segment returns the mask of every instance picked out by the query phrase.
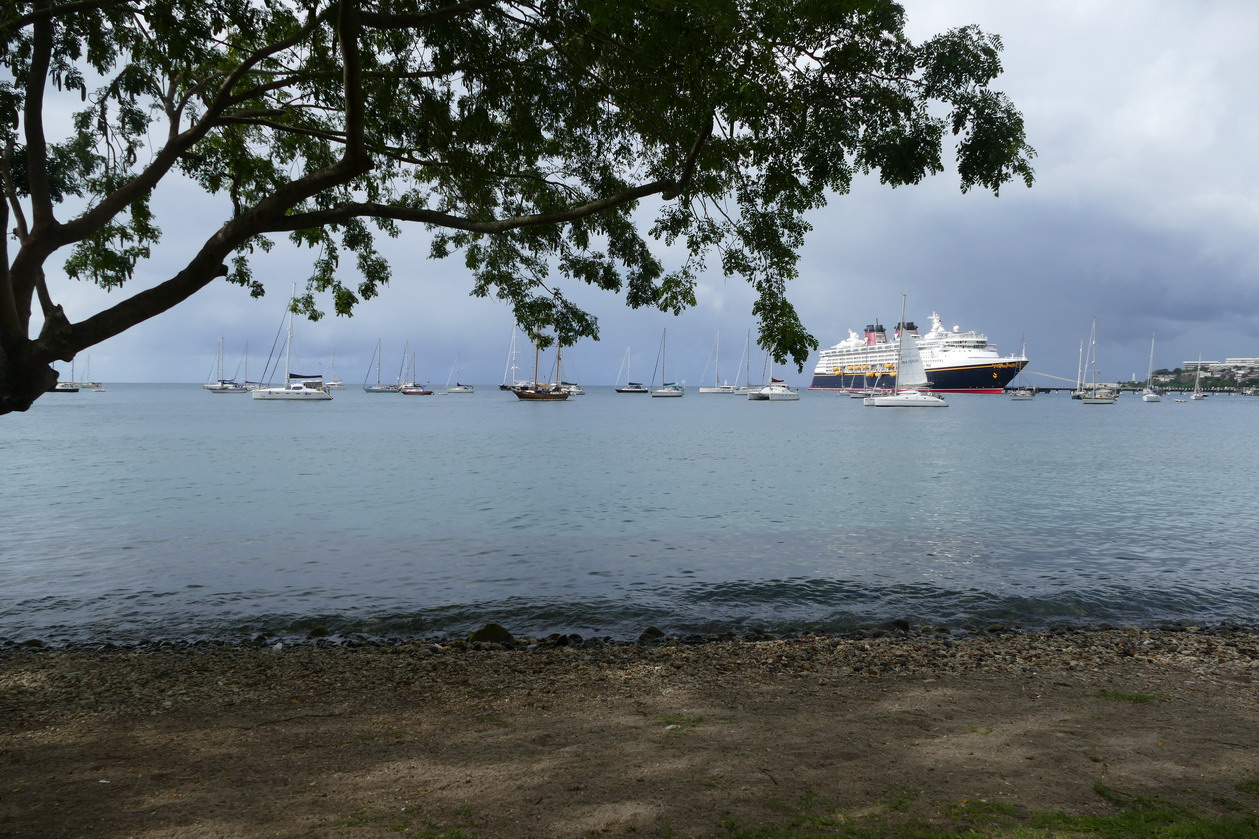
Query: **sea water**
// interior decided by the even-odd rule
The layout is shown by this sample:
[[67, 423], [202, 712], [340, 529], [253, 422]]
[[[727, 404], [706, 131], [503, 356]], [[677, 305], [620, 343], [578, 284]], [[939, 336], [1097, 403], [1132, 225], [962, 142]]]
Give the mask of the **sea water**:
[[950, 396], [947, 410], [875, 409], [840, 394], [803, 392], [798, 403], [772, 403], [689, 391], [683, 399], [659, 399], [597, 387], [561, 403], [523, 402], [491, 385], [468, 394], [412, 396], [339, 390], [332, 402], [295, 404], [208, 393], [195, 385], [112, 385], [105, 393], [47, 394], [26, 413], [0, 417], [0, 452], [6, 471], [0, 494], [0, 638], [60, 643], [305, 635], [313, 626], [380, 637], [451, 638], [494, 620], [518, 635], [559, 632], [630, 640], [651, 624], [670, 634], [844, 632], [894, 619], [949, 629], [1001, 624], [1030, 630], [1065, 625], [1253, 622], [1259, 611], [1259, 563], [1256, 552], [1259, 399], [1218, 395], [1199, 402], [1147, 404], [1129, 393], [1110, 406], [1087, 406], [1058, 393], [1019, 403], [1002, 396]]

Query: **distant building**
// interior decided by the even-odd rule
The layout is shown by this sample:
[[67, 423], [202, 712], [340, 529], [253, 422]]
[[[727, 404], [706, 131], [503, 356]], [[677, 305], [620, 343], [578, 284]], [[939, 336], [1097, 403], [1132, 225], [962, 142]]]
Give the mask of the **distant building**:
[[1195, 360], [1183, 362], [1183, 368], [1187, 371], [1196, 371], [1200, 365], [1203, 372], [1215, 375], [1242, 375], [1259, 373], [1259, 358], [1227, 358], [1224, 362], [1207, 360]]

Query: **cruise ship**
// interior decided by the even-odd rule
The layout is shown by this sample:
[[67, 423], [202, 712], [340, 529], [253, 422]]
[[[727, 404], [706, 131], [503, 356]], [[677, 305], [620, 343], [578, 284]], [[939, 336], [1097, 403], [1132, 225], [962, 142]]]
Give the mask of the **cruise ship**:
[[[905, 328], [916, 338], [932, 391], [951, 393], [1002, 393], [1005, 387], [1028, 362], [1024, 355], [1001, 356], [984, 334], [973, 331], [962, 332], [959, 327], [945, 329], [939, 315], [932, 312], [930, 331], [921, 335], [913, 322], [906, 323]], [[884, 327], [876, 322], [866, 326], [864, 335], [849, 329], [849, 336], [838, 344], [822, 350], [815, 368], [810, 390], [864, 390], [870, 388], [895, 388], [896, 333], [889, 337]]]

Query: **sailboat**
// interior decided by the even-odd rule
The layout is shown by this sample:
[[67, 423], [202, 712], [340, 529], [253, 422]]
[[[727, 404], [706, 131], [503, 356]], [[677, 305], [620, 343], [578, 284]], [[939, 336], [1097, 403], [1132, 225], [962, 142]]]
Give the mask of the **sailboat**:
[[621, 370], [624, 370], [626, 375], [626, 385], [614, 385], [615, 392], [620, 393], [649, 393], [649, 389], [641, 383], [632, 381], [628, 378], [632, 376], [631, 355], [631, 347], [627, 346], [625, 355], [615, 381], [619, 383], [621, 379]]
[[[1024, 386], [1022, 382], [1022, 368], [1020, 367], [1018, 375], [1018, 385], [1011, 393], [1011, 401], [1029, 401], [1033, 400], [1036, 394], [1035, 389]], [[1026, 358], [1026, 343], [1021, 341], [1022, 345], [1021, 355]]]
[[335, 350], [333, 350], [330, 371], [330, 377], [326, 383], [326, 387], [330, 389], [339, 388], [344, 388], [344, 384], [341, 378], [336, 376], [335, 359]]
[[719, 365], [720, 331], [716, 335], [713, 357], [713, 368], [714, 372], [713, 385], [709, 386], [700, 386], [697, 391], [701, 394], [735, 394], [739, 392], [738, 386], [725, 381], [720, 381]]
[[[450, 394], [473, 393], [475, 388], [471, 385], [466, 385], [458, 382], [459, 362], [459, 355], [456, 354], [446, 385], [445, 393]], [[453, 378], [456, 384], [452, 387], [450, 383]]]
[[770, 385], [748, 392], [748, 400], [753, 401], [799, 401], [799, 390], [790, 388], [782, 379], [774, 378], [772, 364], [769, 369]]
[[1096, 317], [1093, 317], [1090, 337], [1088, 358], [1092, 376], [1092, 384], [1083, 390], [1081, 400], [1082, 404], [1114, 404], [1118, 394], [1112, 389], [1099, 386], [1097, 382], [1096, 329]]
[[1155, 337], [1152, 333], [1151, 345], [1146, 385], [1142, 393], [1142, 402], [1160, 402], [1162, 397], [1160, 393], [1153, 387], [1152, 382], [1153, 361], [1155, 341]]
[[84, 378], [77, 383], [82, 389], [90, 389], [94, 392], [104, 392], [105, 389], [102, 383], [92, 380], [90, 369], [90, 355], [85, 357]]
[[1196, 373], [1194, 388], [1189, 398], [1192, 400], [1203, 400], [1207, 395], [1202, 391], [1201, 384], [1202, 362], [1202, 353], [1200, 352]]
[[662, 387], [651, 390], [651, 397], [683, 397], [685, 388], [680, 384], [675, 382], [663, 381], [666, 376], [666, 347], [667, 329], [663, 329], [659, 356], [659, 368], [661, 373]]
[[300, 374], [291, 372], [291, 359], [293, 339], [293, 314], [290, 301], [288, 312], [288, 326], [285, 345], [285, 381], [283, 386], [275, 387], [260, 387], [251, 391], [252, 398], [258, 400], [309, 401], [328, 401], [333, 399], [333, 395], [324, 386], [322, 374]]
[[[500, 390], [509, 391], [526, 386], [533, 386], [537, 382], [525, 382], [518, 379], [517, 353], [517, 331], [515, 325], [513, 325], [509, 349], [502, 382], [499, 387]], [[509, 370], [512, 375], [508, 376]]]
[[[370, 393], [388, 393], [397, 392], [398, 388], [396, 384], [384, 384], [381, 380], [381, 340], [378, 339], [377, 346], [375, 350], [373, 358], [376, 374], [376, 381], [374, 385], [367, 383], [367, 379], [364, 380], [363, 391]], [[369, 376], [370, 374], [370, 364], [369, 366]]]
[[1084, 341], [1080, 342], [1078, 357], [1077, 376], [1075, 389], [1072, 391], [1071, 398], [1077, 400], [1082, 399], [1085, 394], [1084, 380], [1085, 376], [1084, 371]]
[[559, 385], [560, 375], [562, 350], [557, 346], [557, 353], [554, 383], [544, 385], [539, 382], [539, 364], [540, 350], [535, 342], [535, 360], [534, 379], [532, 383], [521, 384], [510, 388], [518, 399], [529, 401], [561, 401], [569, 399], [570, 394]]
[[401, 383], [397, 391], [404, 395], [432, 395], [433, 391], [418, 381], [415, 353], [406, 354], [409, 347], [409, 341], [404, 348], [404, 357], [402, 369], [399, 379]]
[[736, 393], [746, 394], [761, 388], [762, 384], [752, 384], [750, 378], [750, 330], [748, 330], [745, 339], [745, 346], [739, 363], [745, 368], [745, 384], [736, 387]]
[[906, 295], [903, 294], [900, 321], [898, 327], [899, 338], [896, 353], [896, 379], [894, 392], [887, 395], [874, 395], [863, 398], [863, 406], [880, 407], [948, 407], [947, 400], [926, 391], [929, 384], [925, 368], [914, 337], [906, 327], [905, 315]]
[[799, 401], [799, 390], [791, 388], [782, 380], [775, 378], [771, 377], [771, 384], [748, 393], [748, 399], [752, 401]]
[[71, 372], [70, 379], [63, 381], [58, 380], [50, 392], [75, 393], [79, 392], [80, 388], [78, 383], [75, 379], [74, 366], [74, 360], [71, 358]]
[[238, 382], [233, 378], [225, 378], [224, 373], [224, 339], [220, 338], [218, 345], [215, 362], [216, 380], [203, 384], [203, 388], [213, 393], [244, 393], [249, 391], [246, 385]]

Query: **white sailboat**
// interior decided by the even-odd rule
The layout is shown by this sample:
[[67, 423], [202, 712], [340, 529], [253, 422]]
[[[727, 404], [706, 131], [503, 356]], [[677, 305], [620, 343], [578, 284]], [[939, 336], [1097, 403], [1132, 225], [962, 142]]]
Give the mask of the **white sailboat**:
[[[641, 383], [632, 381], [630, 377], [632, 377], [631, 347], [627, 346], [625, 356], [618, 371], [614, 386], [614, 391], [618, 393], [649, 393], [649, 389]], [[626, 381], [624, 385], [620, 385], [622, 371], [625, 371]]]
[[1082, 399], [1085, 394], [1085, 390], [1084, 383], [1085, 379], [1084, 354], [1084, 343], [1082, 340], [1079, 347], [1076, 385], [1071, 395], [1071, 399]]
[[[369, 384], [366, 377], [364, 381], [363, 390], [369, 393], [388, 393], [397, 392], [398, 389], [397, 384], [386, 384], [381, 382], [381, 339], [378, 339], [373, 358], [376, 374], [376, 379], [375, 384]], [[369, 371], [368, 375], [370, 376], [371, 367], [369, 364]]]
[[1142, 401], [1151, 403], [1160, 402], [1162, 397], [1160, 393], [1153, 387], [1152, 380], [1153, 362], [1155, 341], [1155, 337], [1152, 333], [1151, 345], [1148, 368], [1146, 385], [1142, 393]]
[[1087, 405], [1114, 404], [1118, 394], [1112, 389], [1100, 386], [1097, 381], [1096, 328], [1096, 316], [1092, 321], [1089, 348], [1089, 366], [1091, 370], [1092, 380], [1091, 385], [1084, 389], [1081, 398], [1081, 402]]
[[[652, 388], [651, 397], [682, 397], [684, 393], [684, 386], [677, 382], [665, 381], [667, 377], [666, 368], [666, 347], [667, 329], [663, 329], [662, 334], [658, 367], [661, 373], [662, 385], [658, 388]], [[653, 372], [653, 384], [655, 380]]]
[[1202, 353], [1200, 352], [1196, 373], [1194, 388], [1189, 398], [1192, 400], [1203, 400], [1207, 395], [1202, 391], [1201, 384], [1202, 362]]
[[74, 361], [72, 357], [71, 362], [71, 371], [69, 380], [58, 380], [50, 392], [72, 393], [76, 393], [80, 390], [78, 382], [75, 380]]
[[871, 407], [948, 407], [947, 401], [926, 391], [929, 384], [925, 368], [915, 340], [906, 327], [905, 315], [906, 295], [902, 295], [901, 317], [898, 328], [899, 336], [896, 354], [896, 380], [894, 393], [884, 395], [874, 395], [863, 398], [863, 405]]
[[344, 384], [341, 378], [336, 376], [335, 357], [335, 348], [332, 352], [332, 356], [330, 368], [330, 376], [325, 385], [328, 389], [344, 388]]
[[203, 388], [213, 393], [244, 393], [250, 391], [246, 385], [224, 375], [224, 340], [221, 336], [217, 349], [215, 363], [215, 380], [203, 384]]
[[83, 389], [90, 389], [94, 392], [104, 392], [105, 389], [102, 383], [91, 378], [90, 355], [85, 357], [84, 378], [77, 383]]
[[714, 349], [712, 358], [714, 375], [712, 386], [700, 386], [697, 391], [701, 394], [737, 394], [739, 390], [738, 386], [720, 379], [719, 364], [720, 338], [720, 330], [716, 334]]
[[[474, 388], [472, 385], [467, 385], [463, 384], [458, 381], [459, 365], [459, 355], [456, 354], [446, 385], [445, 393], [450, 394], [474, 393]], [[453, 378], [456, 384], [452, 387], [450, 383]]]
[[799, 401], [799, 391], [788, 386], [785, 381], [773, 377], [772, 364], [769, 369], [770, 385], [747, 392], [749, 401]]
[[745, 394], [758, 390], [764, 385], [762, 384], [753, 384], [750, 379], [750, 330], [748, 330], [745, 339], [745, 346], [739, 364], [745, 368], [745, 384], [737, 386], [735, 392]]
[[400, 371], [398, 392], [404, 395], [432, 395], [433, 391], [418, 380], [418, 376], [415, 353], [408, 353], [409, 347], [409, 341], [404, 347], [403, 365]]
[[517, 352], [517, 328], [513, 325], [507, 358], [502, 382], [499, 387], [500, 390], [509, 391], [524, 387], [534, 387], [537, 382], [526, 382], [518, 378]]
[[782, 380], [776, 379], [771, 376], [771, 384], [760, 389], [749, 392], [747, 397], [751, 401], [799, 401], [799, 390], [791, 388]]
[[[291, 361], [293, 338], [293, 313], [290, 305], [288, 312], [288, 326], [285, 347], [285, 380], [283, 386], [273, 387], [260, 387], [251, 391], [252, 398], [258, 400], [289, 401], [328, 401], [333, 399], [333, 395], [324, 386], [322, 374], [300, 374], [291, 372]], [[295, 286], [292, 294], [295, 296]]]
[[[1011, 401], [1030, 401], [1034, 399], [1036, 392], [1034, 388], [1029, 388], [1023, 385], [1022, 380], [1022, 368], [1020, 368], [1018, 375], [1018, 382], [1017, 386], [1011, 393]], [[1026, 347], [1025, 342], [1021, 342], [1022, 346], [1021, 355], [1026, 359]]]

